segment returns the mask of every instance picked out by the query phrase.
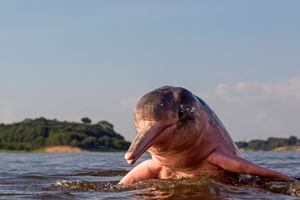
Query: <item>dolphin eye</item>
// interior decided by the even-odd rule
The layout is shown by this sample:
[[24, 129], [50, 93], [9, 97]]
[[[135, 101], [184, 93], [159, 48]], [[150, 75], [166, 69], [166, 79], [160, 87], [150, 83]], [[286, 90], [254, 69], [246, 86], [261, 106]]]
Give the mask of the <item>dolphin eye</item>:
[[184, 112], [180, 111], [179, 111], [178, 116], [180, 120], [183, 116], [184, 114]]
[[178, 111], [178, 116], [181, 121], [195, 120], [194, 119], [193, 113], [195, 112], [195, 108], [193, 107], [191, 108], [187, 106], [185, 106], [181, 104]]
[[183, 111], [179, 111], [178, 114], [179, 119], [182, 121], [182, 120], [186, 120], [191, 119], [190, 112]]

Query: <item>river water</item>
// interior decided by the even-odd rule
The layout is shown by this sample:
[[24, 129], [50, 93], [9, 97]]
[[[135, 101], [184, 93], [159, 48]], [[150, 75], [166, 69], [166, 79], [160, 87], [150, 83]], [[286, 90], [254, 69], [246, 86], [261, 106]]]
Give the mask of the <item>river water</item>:
[[[249, 183], [241, 183], [237, 182], [225, 183], [214, 180], [201, 179], [155, 180], [147, 181], [126, 187], [117, 185], [118, 181], [131, 169], [123, 158], [123, 153], [82, 152], [84, 153], [49, 154], [37, 153], [0, 153], [0, 199], [300, 199], [300, 182], [293, 183], [273, 181], [263, 181], [258, 179], [254, 179]], [[300, 152], [284, 152], [280, 153], [270, 152], [253, 152], [244, 154], [245, 158], [263, 166], [273, 169], [292, 176], [298, 178], [300, 177]], [[139, 160], [141, 161], [149, 158], [149, 155], [145, 155]]]

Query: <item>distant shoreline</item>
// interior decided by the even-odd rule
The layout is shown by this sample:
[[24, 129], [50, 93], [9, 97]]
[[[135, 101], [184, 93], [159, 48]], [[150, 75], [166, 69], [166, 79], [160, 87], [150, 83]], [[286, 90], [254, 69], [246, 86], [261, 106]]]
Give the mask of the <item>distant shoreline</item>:
[[291, 136], [287, 138], [284, 138], [270, 137], [265, 140], [257, 139], [251, 140], [247, 142], [248, 141], [240, 141], [236, 142], [236, 144], [241, 151], [300, 151], [300, 139], [299, 139], [295, 136]]
[[[30, 151], [20, 150], [5, 150], [1, 149], [0, 152], [1, 153], [45, 153], [50, 154], [69, 153], [74, 153], [93, 152], [126, 152], [124, 151], [114, 151], [116, 150], [108, 151], [94, 151], [86, 150], [76, 147], [69, 146], [65, 145], [66, 146], [52, 146], [34, 150]], [[245, 149], [241, 148], [240, 151], [243, 152], [284, 152], [291, 151], [300, 152], [300, 146], [282, 146], [284, 147], [279, 147], [275, 149], [271, 150], [255, 150]]]
[[69, 153], [76, 153], [93, 152], [125, 152], [125, 150], [107, 150], [103, 151], [97, 150], [95, 151], [91, 150], [87, 150], [76, 147], [69, 146], [65, 145], [66, 146], [56, 146], [46, 147], [38, 149], [32, 150], [14, 150], [0, 149], [0, 153], [45, 153], [50, 154]]
[[282, 146], [284, 147], [280, 147], [270, 150], [259, 150], [247, 149], [241, 148], [240, 151], [245, 152], [281, 152], [294, 151], [298, 152], [299, 151], [300, 153], [300, 146]]
[[[83, 117], [80, 122], [60, 121], [53, 119], [47, 119], [43, 117], [33, 119], [26, 119], [20, 122], [8, 124], [0, 123], [0, 152], [25, 153], [78, 153], [87, 151], [90, 152], [122, 152], [127, 151], [130, 145], [130, 142], [125, 140], [123, 136], [115, 131], [113, 125], [107, 121], [104, 120], [94, 123], [87, 117]], [[265, 140], [260, 139], [256, 139], [248, 141], [239, 141], [235, 142], [238, 147], [241, 151], [273, 151], [277, 152], [284, 151], [300, 151], [300, 140], [295, 136], [290, 136], [287, 138], [270, 137]]]

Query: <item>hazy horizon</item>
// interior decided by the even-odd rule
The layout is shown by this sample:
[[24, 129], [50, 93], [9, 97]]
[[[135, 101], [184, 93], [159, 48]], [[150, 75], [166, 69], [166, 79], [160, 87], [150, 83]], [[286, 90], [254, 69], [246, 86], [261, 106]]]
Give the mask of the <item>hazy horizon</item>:
[[83, 117], [89, 117], [94, 122], [106, 120], [114, 124], [116, 131], [124, 135], [126, 139], [131, 140], [136, 136], [133, 124], [133, 108], [139, 97], [152, 90], [165, 85], [181, 86], [187, 88], [207, 102], [220, 118], [234, 140], [264, 139], [273, 136], [277, 137], [300, 136], [300, 62], [299, 58], [300, 46], [300, 24], [299, 1], [280, 1], [276, 0], [258, 1], [187, 1], [150, 1], [146, 2], [136, 1], [33, 1], [12, 0], [0, 2], [0, 92], [0, 122], [9, 123], [42, 116], [51, 119], [78, 121]]

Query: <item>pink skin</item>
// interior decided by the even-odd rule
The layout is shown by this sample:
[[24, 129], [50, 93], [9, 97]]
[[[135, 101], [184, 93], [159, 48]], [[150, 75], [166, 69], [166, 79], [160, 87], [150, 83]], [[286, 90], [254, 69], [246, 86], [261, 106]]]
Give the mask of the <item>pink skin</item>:
[[125, 158], [129, 164], [134, 164], [139, 157], [147, 150], [151, 155], [152, 159], [143, 162], [132, 169], [120, 182], [120, 184], [129, 185], [139, 181], [150, 179], [161, 179], [187, 177], [198, 176], [202, 174], [218, 177], [223, 176], [227, 176], [231, 173], [245, 174], [254, 175], [276, 180], [295, 180], [278, 172], [261, 167], [242, 158], [238, 149], [224, 127], [211, 118], [213, 117], [198, 103], [198, 110], [193, 114], [195, 121], [187, 122], [183, 128], [178, 126], [180, 122], [179, 117], [172, 112], [167, 113], [163, 120], [145, 119], [141, 118], [137, 112], [135, 115], [135, 124], [138, 135], [125, 155]]

